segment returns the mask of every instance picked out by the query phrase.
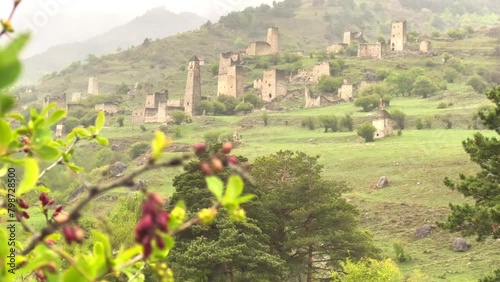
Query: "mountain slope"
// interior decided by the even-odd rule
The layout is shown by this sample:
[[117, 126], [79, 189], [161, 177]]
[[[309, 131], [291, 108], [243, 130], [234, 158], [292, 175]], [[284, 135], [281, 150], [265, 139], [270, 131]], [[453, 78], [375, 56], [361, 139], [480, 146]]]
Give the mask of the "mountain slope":
[[89, 54], [100, 55], [113, 52], [119, 48], [127, 48], [133, 45], [139, 45], [147, 38], [160, 38], [172, 35], [181, 32], [199, 27], [206, 19], [192, 13], [184, 13], [176, 14], [161, 8], [156, 8], [124, 25], [115, 28], [101, 35], [83, 42], [55, 46], [40, 54], [32, 57], [25, 60], [26, 72], [25, 70], [24, 80], [32, 80], [40, 77], [44, 74], [60, 69], [74, 61], [85, 59]]

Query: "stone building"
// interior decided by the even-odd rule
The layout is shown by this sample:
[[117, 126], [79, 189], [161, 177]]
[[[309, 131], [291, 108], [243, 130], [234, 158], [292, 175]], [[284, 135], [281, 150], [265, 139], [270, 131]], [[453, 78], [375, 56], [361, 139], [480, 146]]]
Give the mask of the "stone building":
[[88, 87], [88, 91], [87, 93], [91, 95], [97, 95], [99, 94], [98, 81], [97, 77], [93, 76], [91, 77], [89, 77]]
[[144, 110], [144, 123], [152, 123], [165, 122], [167, 118], [166, 113], [166, 106], [168, 99], [168, 91], [161, 91], [163, 92], [148, 93], [146, 97], [145, 105]]
[[57, 109], [61, 109], [68, 110], [67, 96], [66, 93], [64, 93], [58, 96], [49, 95], [45, 96], [43, 102], [43, 106], [44, 108], [48, 106], [49, 104], [54, 102], [58, 104], [57, 105], [53, 110]]
[[331, 105], [337, 102], [333, 97], [329, 97], [321, 94], [322, 93], [313, 93], [310, 88], [309, 86], [306, 86], [304, 93], [305, 99], [305, 108], [311, 108], [320, 107], [324, 106]]
[[271, 69], [273, 70], [264, 70], [262, 82], [262, 100], [268, 102], [274, 99], [279, 96], [285, 96], [287, 92], [287, 79], [286, 72], [283, 70]]
[[97, 104], [94, 107], [96, 111], [102, 111], [107, 115], [113, 115], [119, 112], [119, 108], [116, 104], [105, 102], [107, 103]]
[[345, 79], [344, 77], [342, 86], [338, 89], [338, 97], [345, 101], [352, 101], [354, 97], [354, 86], [353, 84], [349, 84], [346, 78]]
[[132, 111], [131, 122], [133, 124], [144, 124], [145, 122], [145, 109], [143, 108], [139, 108]]
[[251, 42], [248, 46], [245, 53], [249, 56], [262, 55], [267, 55], [274, 54], [279, 52], [279, 31], [278, 27], [272, 27], [268, 29], [267, 38], [267, 42], [261, 41]]
[[244, 75], [245, 71], [243, 67], [239, 65], [233, 65], [228, 68], [227, 73], [223, 74], [219, 74], [218, 79], [218, 87], [217, 96], [223, 95], [230, 96], [237, 98], [241, 97], [244, 92]]
[[431, 51], [432, 45], [431, 41], [427, 40], [423, 40], [420, 44], [420, 49], [419, 47], [420, 52], [422, 52], [427, 53]]
[[407, 42], [407, 25], [406, 20], [401, 20], [403, 21], [395, 21], [392, 23], [390, 47], [392, 51], [402, 51], [405, 49]]
[[344, 31], [343, 42], [343, 43], [349, 45], [354, 41], [361, 43], [364, 41], [363, 32], [358, 32], [346, 31], [345, 33]]
[[328, 61], [324, 61], [324, 62], [317, 63], [313, 68], [311, 78], [311, 82], [315, 82], [315, 83], [319, 82], [320, 78], [325, 75], [328, 76], [330, 76], [330, 65]]
[[190, 60], [188, 68], [188, 73], [186, 85], [184, 101], [183, 102], [184, 110], [187, 114], [191, 116], [195, 115], [196, 108], [201, 100], [201, 77], [199, 60], [197, 56], [193, 56]]
[[374, 138], [377, 139], [384, 138], [384, 137], [392, 135], [393, 131], [392, 123], [390, 114], [385, 110], [378, 110], [372, 123], [372, 125], [376, 128], [376, 132], [374, 134]]
[[381, 43], [369, 44], [364, 44], [366, 43], [362, 44], [358, 44], [358, 57], [365, 58], [382, 58], [383, 51], [383, 47]]
[[226, 74], [228, 71], [229, 67], [236, 65], [239, 65], [241, 62], [241, 56], [239, 53], [235, 53], [230, 51], [229, 52], [221, 53], [219, 57], [219, 69], [218, 74]]
[[86, 98], [85, 95], [82, 94], [82, 92], [74, 92], [76, 93], [72, 93], [72, 95], [71, 102], [76, 103], [74, 102], [79, 102], [84, 99]]

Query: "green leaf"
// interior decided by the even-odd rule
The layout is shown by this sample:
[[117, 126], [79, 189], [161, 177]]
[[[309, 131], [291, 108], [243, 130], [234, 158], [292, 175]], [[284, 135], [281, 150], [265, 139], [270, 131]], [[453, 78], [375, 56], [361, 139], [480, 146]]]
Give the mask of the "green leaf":
[[19, 54], [21, 50], [27, 42], [29, 38], [29, 34], [23, 34], [12, 40], [8, 46], [4, 50], [0, 49], [0, 89], [4, 88], [12, 84], [17, 79], [21, 72], [21, 64], [19, 60]]
[[[24, 123], [25, 123], [25, 119], [24, 118], [21, 114], [17, 113], [12, 113], [7, 116], [11, 118], [12, 118], [19, 121], [19, 122]], [[1, 100], [1, 95], [0, 98], [0, 103], [2, 103]], [[1, 108], [0, 110], [0, 117], [1, 115]]]
[[141, 254], [143, 251], [143, 247], [140, 245], [136, 245], [128, 249], [120, 251], [116, 257], [115, 261], [117, 265], [120, 265], [130, 260], [137, 255]]
[[85, 170], [83, 168], [78, 166], [73, 163], [69, 163], [67, 164], [70, 169], [74, 172], [77, 173], [79, 173]]
[[39, 170], [38, 163], [34, 158], [26, 158], [24, 164], [24, 177], [20, 184], [18, 191], [18, 195], [22, 195], [31, 190], [34, 189], [38, 179], [39, 174]]
[[103, 250], [106, 257], [107, 258], [111, 258], [112, 254], [112, 248], [108, 237], [105, 235], [97, 231], [93, 230], [92, 233], [93, 237], [94, 237], [96, 242], [101, 242], [103, 246]]
[[50, 193], [51, 191], [50, 189], [44, 186], [39, 186], [35, 189], [38, 191], [44, 193]]
[[163, 250], [159, 249], [158, 244], [157, 246], [156, 240], [154, 240], [152, 245], [153, 247], [153, 251], [149, 260], [153, 261], [164, 260], [165, 260], [173, 246], [174, 246], [174, 240], [171, 236], [162, 234], [158, 234], [163, 238], [165, 244], [165, 248]]
[[98, 117], [96, 119], [95, 123], [96, 133], [94, 134], [99, 134], [103, 127], [104, 127], [105, 121], [105, 115], [103, 111], [101, 111], [98, 113]]
[[15, 100], [13, 96], [2, 94], [0, 92], [0, 117], [4, 116], [6, 113], [12, 109], [15, 103]]
[[186, 215], [186, 205], [184, 201], [183, 200], [179, 200], [176, 204], [174, 208], [170, 213], [170, 218], [168, 222], [168, 228], [169, 230], [173, 230], [179, 226], [184, 222]]
[[47, 127], [51, 127], [53, 125], [58, 123], [66, 114], [66, 110], [60, 109], [59, 109], [55, 111], [46, 119], [46, 125]]
[[2, 242], [2, 244], [0, 244], [0, 277], [5, 277], [9, 275], [10, 274], [6, 271], [10, 268], [7, 266], [7, 262], [6, 258], [8, 255], [9, 251], [9, 247], [7, 243], [8, 241], [8, 237], [6, 233], [3, 229], [0, 229], [0, 242]]
[[229, 178], [226, 190], [224, 197], [224, 201], [230, 202], [235, 200], [240, 196], [243, 191], [244, 184], [243, 181], [240, 176], [234, 175]]
[[9, 145], [11, 143], [12, 139], [12, 134], [10, 126], [5, 120], [1, 119], [0, 120], [0, 133], [1, 131], [0, 138], [0, 156], [1, 156], [5, 155], [8, 151]]
[[6, 163], [0, 170], [0, 178], [1, 178], [7, 174], [8, 170], [8, 166]]
[[98, 143], [104, 146], [109, 146], [109, 140], [106, 138], [101, 137], [97, 137], [96, 140]]
[[224, 187], [224, 185], [222, 181], [218, 178], [214, 176], [209, 176], [205, 178], [209, 191], [211, 191], [214, 196], [219, 200], [223, 199], [222, 198]]
[[56, 159], [59, 157], [60, 153], [60, 152], [56, 147], [49, 145], [43, 145], [36, 149], [35, 148], [35, 153], [42, 159], [47, 161], [51, 161]]
[[55, 102], [51, 102], [53, 103], [49, 103], [45, 108], [44, 107], [40, 113], [40, 116], [45, 117], [49, 112], [51, 110], [57, 106], [57, 103]]
[[80, 137], [88, 137], [92, 136], [91, 132], [88, 130], [82, 127], [78, 127], [73, 129], [73, 132]]
[[166, 137], [164, 133], [160, 131], [156, 131], [155, 136], [155, 137], [152, 142], [152, 156], [154, 159], [158, 159], [161, 155], [163, 151], [168, 145], [169, 144]]
[[255, 198], [255, 195], [249, 194], [248, 195], [244, 195], [238, 198], [237, 200], [238, 204], [242, 204], [250, 201]]

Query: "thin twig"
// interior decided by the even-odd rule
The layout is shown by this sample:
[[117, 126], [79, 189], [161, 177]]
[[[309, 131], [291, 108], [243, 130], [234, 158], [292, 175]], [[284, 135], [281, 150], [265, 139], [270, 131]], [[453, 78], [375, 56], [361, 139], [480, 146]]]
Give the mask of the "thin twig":
[[[134, 178], [148, 171], [159, 168], [168, 167], [175, 167], [182, 166], [185, 160], [189, 159], [190, 155], [186, 155], [181, 158], [176, 158], [168, 161], [157, 163], [152, 160], [148, 161], [146, 165], [139, 169], [114, 181], [104, 184], [99, 185], [97, 184], [88, 187], [88, 196], [79, 202], [72, 210], [69, 214], [69, 218], [68, 221], [73, 221], [78, 219], [83, 208], [100, 195], [117, 188], [122, 187], [130, 187], [135, 185]], [[25, 256], [31, 252], [36, 246], [39, 243], [46, 237], [58, 230], [63, 225], [67, 223], [67, 222], [56, 223], [58, 222], [52, 222], [44, 228], [38, 233], [35, 234], [28, 245], [21, 253], [21, 254]]]
[[[55, 162], [48, 167], [43, 170], [39, 175], [38, 180], [40, 180], [44, 175], [46, 173], [52, 169], [57, 165], [63, 160], [63, 156], [60, 156]], [[66, 150], [65, 152], [66, 154], [73, 149], [73, 148], [81, 139], [77, 137], [72, 143]]]

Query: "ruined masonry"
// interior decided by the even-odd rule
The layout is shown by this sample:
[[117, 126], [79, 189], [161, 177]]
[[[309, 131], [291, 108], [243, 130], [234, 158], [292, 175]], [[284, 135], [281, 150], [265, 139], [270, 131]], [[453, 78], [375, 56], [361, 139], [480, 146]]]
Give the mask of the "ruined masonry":
[[262, 85], [262, 100], [268, 102], [279, 96], [285, 96], [287, 92], [287, 79], [286, 72], [283, 70], [271, 69], [273, 70], [265, 70], [263, 74]]
[[224, 95], [230, 96], [238, 98], [243, 95], [244, 89], [244, 68], [240, 65], [241, 61], [241, 56], [239, 53], [228, 52], [220, 54], [219, 64], [218, 85], [217, 96]]
[[379, 43], [373, 44], [369, 44], [363, 43], [365, 44], [359, 44], [358, 47], [358, 57], [363, 58], [382, 58], [383, 50], [383, 46]]
[[390, 114], [385, 110], [379, 110], [375, 115], [375, 119], [373, 120], [372, 125], [376, 128], [376, 132], [374, 134], [374, 139], [379, 139], [388, 136], [392, 135], [393, 129], [391, 122]]
[[354, 41], [361, 42], [365, 41], [364, 40], [363, 36], [363, 32], [358, 32], [346, 31], [345, 33], [344, 31], [343, 43], [349, 45]]
[[93, 76], [91, 77], [89, 77], [88, 87], [88, 91], [87, 93], [91, 95], [97, 95], [99, 94], [98, 81], [97, 77]]
[[401, 20], [403, 21], [395, 21], [392, 23], [391, 36], [391, 50], [394, 51], [402, 51], [405, 49], [407, 42], [407, 25], [406, 20]]
[[349, 84], [346, 78], [345, 79], [344, 77], [342, 86], [338, 89], [338, 97], [345, 101], [352, 101], [354, 96], [354, 86], [351, 84]]
[[423, 40], [420, 44], [420, 49], [419, 47], [420, 52], [422, 52], [426, 53], [431, 51], [432, 45], [431, 41], [425, 40]]
[[262, 41], [252, 42], [249, 44], [246, 50], [246, 55], [252, 56], [259, 55], [266, 55], [275, 54], [279, 52], [279, 31], [278, 27], [272, 27], [268, 29], [267, 38], [267, 42]]
[[196, 108], [201, 100], [201, 81], [200, 66], [199, 59], [194, 55], [190, 60], [188, 68], [188, 73], [186, 85], [185, 96], [183, 106], [186, 113], [191, 116], [195, 115]]

